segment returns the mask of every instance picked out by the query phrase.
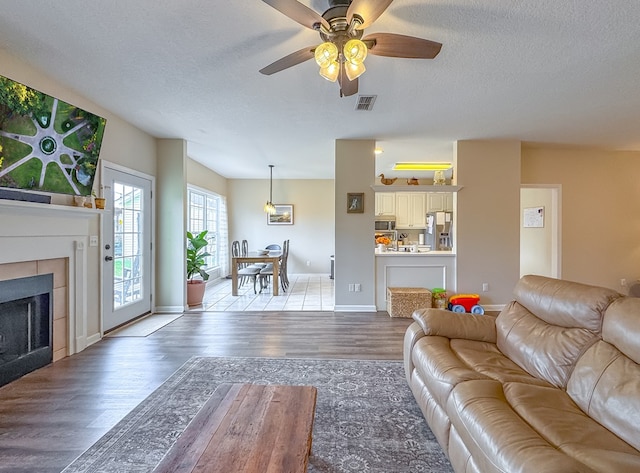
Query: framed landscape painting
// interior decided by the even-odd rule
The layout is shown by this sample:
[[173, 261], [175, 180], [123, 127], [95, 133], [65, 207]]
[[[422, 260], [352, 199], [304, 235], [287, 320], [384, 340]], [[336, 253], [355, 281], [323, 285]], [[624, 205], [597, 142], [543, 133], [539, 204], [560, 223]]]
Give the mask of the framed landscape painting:
[[267, 223], [270, 225], [293, 225], [293, 205], [289, 204], [274, 204], [276, 210], [274, 214], [267, 214]]

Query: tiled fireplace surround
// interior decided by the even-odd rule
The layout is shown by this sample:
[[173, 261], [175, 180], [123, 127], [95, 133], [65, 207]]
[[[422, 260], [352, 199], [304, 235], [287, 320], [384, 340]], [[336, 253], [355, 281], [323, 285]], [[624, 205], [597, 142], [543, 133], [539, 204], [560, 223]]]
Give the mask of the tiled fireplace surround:
[[88, 270], [87, 253], [90, 219], [96, 219], [99, 211], [60, 205], [52, 205], [0, 200], [0, 280], [4, 280], [50, 273], [54, 274], [53, 360], [55, 361], [83, 350], [91, 342], [98, 341], [100, 334], [87, 335], [87, 291], [86, 278]]
[[0, 264], [0, 281], [39, 275], [53, 273], [53, 281], [54, 285], [53, 292], [53, 361], [56, 361], [67, 356], [68, 326], [68, 311], [67, 302], [68, 298], [67, 283], [67, 258], [56, 258], [56, 259]]

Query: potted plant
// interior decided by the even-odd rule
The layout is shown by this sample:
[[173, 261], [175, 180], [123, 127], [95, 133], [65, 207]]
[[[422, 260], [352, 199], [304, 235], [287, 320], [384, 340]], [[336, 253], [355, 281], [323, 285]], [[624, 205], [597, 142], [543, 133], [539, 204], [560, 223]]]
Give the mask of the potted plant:
[[96, 209], [105, 209], [105, 205], [106, 199], [103, 197], [98, 197], [95, 192], [96, 191], [92, 191], [92, 195], [94, 199]]
[[[209, 277], [208, 273], [203, 269], [205, 262], [205, 258], [210, 255], [205, 249], [209, 242], [206, 238], [208, 231], [205, 230], [196, 235], [193, 234], [187, 230], [187, 254], [186, 258], [187, 262], [187, 306], [201, 305], [204, 294], [206, 285], [205, 284]], [[200, 275], [202, 279], [194, 279], [195, 275]]]

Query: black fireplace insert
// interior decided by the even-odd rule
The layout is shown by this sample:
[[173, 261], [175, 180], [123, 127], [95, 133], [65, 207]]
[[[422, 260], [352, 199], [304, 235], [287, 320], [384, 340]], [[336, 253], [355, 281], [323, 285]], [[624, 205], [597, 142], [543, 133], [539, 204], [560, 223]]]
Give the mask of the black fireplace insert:
[[0, 387], [26, 374], [52, 362], [53, 355], [52, 338], [53, 310], [53, 274], [45, 274], [36, 276], [0, 281]]

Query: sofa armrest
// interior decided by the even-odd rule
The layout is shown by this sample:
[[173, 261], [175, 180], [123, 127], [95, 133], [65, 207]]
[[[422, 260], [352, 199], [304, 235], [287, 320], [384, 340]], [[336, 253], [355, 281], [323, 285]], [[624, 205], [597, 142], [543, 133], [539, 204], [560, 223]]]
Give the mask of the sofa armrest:
[[496, 317], [492, 316], [461, 313], [456, 313], [442, 309], [428, 308], [426, 309], [419, 309], [414, 312], [412, 317], [420, 326], [425, 335], [440, 336], [452, 339], [466, 339], [494, 343], [497, 341], [495, 321]]

